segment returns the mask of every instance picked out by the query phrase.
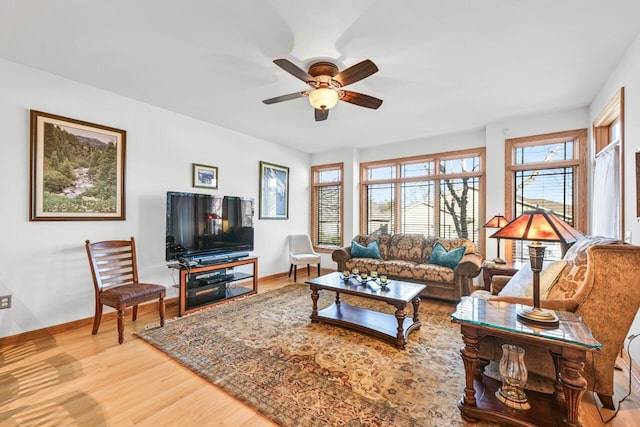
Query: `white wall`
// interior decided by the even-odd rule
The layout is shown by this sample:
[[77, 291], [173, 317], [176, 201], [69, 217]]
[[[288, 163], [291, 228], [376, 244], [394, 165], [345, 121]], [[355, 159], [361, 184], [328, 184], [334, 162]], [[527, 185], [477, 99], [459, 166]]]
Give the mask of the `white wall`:
[[[595, 97], [590, 107], [590, 123], [592, 123], [605, 106], [621, 87], [624, 87], [624, 151], [623, 155], [624, 163], [624, 235], [631, 234], [631, 243], [640, 245], [640, 224], [636, 211], [636, 177], [635, 152], [640, 150], [640, 35], [638, 35], [619, 63], [614, 69]], [[640, 312], [630, 328], [630, 333], [636, 334], [640, 333]], [[629, 286], [638, 286], [638, 283], [629, 283]]]
[[[167, 297], [177, 297], [177, 290], [171, 286], [177, 279], [164, 262], [166, 191], [209, 192], [191, 187], [191, 163], [219, 166], [219, 189], [210, 192], [216, 194], [252, 197], [256, 200], [255, 233], [255, 255], [259, 256], [259, 273], [260, 277], [288, 271], [286, 236], [291, 232], [307, 232], [309, 228], [309, 155], [177, 114], [114, 94], [0, 59], [0, 132], [2, 144], [0, 163], [3, 184], [3, 201], [0, 208], [4, 242], [0, 247], [0, 295], [12, 295], [12, 308], [0, 311], [0, 337], [94, 316], [93, 287], [84, 246], [86, 238], [93, 241], [136, 237], [140, 279], [168, 286]], [[126, 221], [29, 222], [29, 109], [41, 111], [127, 130], [126, 165]], [[290, 167], [290, 190], [289, 221], [258, 220], [259, 160]]]

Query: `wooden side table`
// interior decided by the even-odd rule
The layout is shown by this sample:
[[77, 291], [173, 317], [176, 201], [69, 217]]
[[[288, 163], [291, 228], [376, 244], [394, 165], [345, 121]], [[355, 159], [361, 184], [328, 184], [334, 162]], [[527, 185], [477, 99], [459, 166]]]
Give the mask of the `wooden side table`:
[[499, 264], [492, 262], [494, 261], [485, 260], [482, 265], [483, 277], [484, 290], [489, 291], [491, 290], [491, 283], [492, 277], [496, 275], [508, 276], [512, 276], [522, 267], [522, 262], [518, 261], [514, 262], [508, 262], [505, 264]]
[[[589, 329], [575, 313], [556, 312], [560, 320], [558, 328], [553, 329], [530, 326], [517, 320], [516, 313], [523, 305], [503, 303], [496, 305], [482, 299], [464, 296], [452, 316], [452, 321], [461, 325], [464, 345], [460, 350], [465, 369], [465, 387], [463, 396], [458, 405], [464, 419], [473, 422], [480, 419], [517, 426], [580, 426], [579, 416], [581, 400], [587, 388], [587, 381], [583, 375], [587, 352], [595, 352], [603, 346], [594, 339]], [[548, 348], [556, 366], [556, 385], [554, 395], [529, 390], [525, 390], [531, 408], [526, 410], [516, 410], [502, 404], [495, 394], [502, 383], [485, 375], [482, 370], [487, 363], [480, 360], [480, 344], [485, 337], [495, 337], [506, 341], [540, 345]]]

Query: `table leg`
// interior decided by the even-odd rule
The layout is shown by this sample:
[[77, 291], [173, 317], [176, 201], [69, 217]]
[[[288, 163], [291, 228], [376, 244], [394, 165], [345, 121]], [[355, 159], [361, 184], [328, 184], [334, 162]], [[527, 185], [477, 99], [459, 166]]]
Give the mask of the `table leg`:
[[400, 349], [405, 349], [404, 328], [404, 321], [406, 317], [406, 313], [404, 311], [404, 307], [397, 307], [395, 314], [398, 323], [396, 343], [396, 347]]
[[335, 302], [336, 306], [340, 305], [340, 292], [336, 292]]
[[553, 361], [555, 372], [555, 379], [554, 383], [555, 395], [559, 400], [565, 400], [564, 390], [562, 384], [561, 378], [562, 360], [562, 355], [553, 351], [550, 351], [551, 356]]
[[312, 291], [311, 295], [313, 306], [312, 305], [312, 310], [311, 319], [312, 323], [318, 323], [317, 317], [318, 313], [317, 306], [317, 302], [319, 298], [318, 290], [316, 286], [312, 285], [311, 286], [311, 291]]
[[460, 350], [465, 369], [465, 384], [464, 395], [462, 399], [462, 403], [467, 406], [477, 406], [475, 395], [474, 380], [475, 375], [478, 373], [477, 367], [479, 360], [479, 348], [478, 346], [479, 340], [476, 329], [462, 326], [461, 329], [464, 345]]
[[564, 348], [561, 361], [561, 373], [560, 377], [563, 387], [566, 405], [566, 421], [568, 426], [580, 426], [579, 417], [579, 411], [580, 403], [587, 387], [587, 381], [583, 375], [584, 370], [585, 352], [580, 350]]
[[[414, 323], [418, 323], [419, 321], [419, 307], [421, 300], [419, 296], [416, 296], [412, 302], [413, 308], [413, 319]], [[420, 327], [419, 325], [417, 329], [421, 328]]]

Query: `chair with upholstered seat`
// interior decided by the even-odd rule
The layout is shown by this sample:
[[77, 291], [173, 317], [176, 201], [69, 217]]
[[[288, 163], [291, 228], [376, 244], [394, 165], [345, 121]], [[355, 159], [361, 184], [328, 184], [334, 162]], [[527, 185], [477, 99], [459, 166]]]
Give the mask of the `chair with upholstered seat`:
[[104, 304], [117, 310], [118, 343], [124, 343], [124, 314], [126, 308], [133, 307], [133, 321], [137, 320], [138, 305], [158, 298], [160, 321], [160, 325], [164, 326], [165, 309], [164, 298], [167, 290], [164, 286], [155, 284], [139, 283], [138, 278], [135, 245], [135, 241], [133, 237], [129, 240], [123, 240], [105, 241], [92, 243], [87, 239], [85, 245], [90, 264], [95, 293], [95, 315], [93, 324], [92, 335], [97, 334], [100, 325]]
[[293, 270], [295, 283], [297, 280], [297, 265], [307, 265], [307, 274], [310, 275], [310, 264], [317, 264], [318, 277], [320, 274], [320, 270], [321, 256], [314, 251], [310, 237], [306, 234], [289, 235], [289, 257], [291, 265], [290, 267], [289, 276], [290, 277]]

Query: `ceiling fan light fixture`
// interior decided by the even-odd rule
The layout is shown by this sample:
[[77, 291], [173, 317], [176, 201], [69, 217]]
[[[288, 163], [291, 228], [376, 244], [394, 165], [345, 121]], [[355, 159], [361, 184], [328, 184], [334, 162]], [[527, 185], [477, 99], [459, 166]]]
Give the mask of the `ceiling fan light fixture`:
[[336, 104], [339, 99], [339, 94], [335, 90], [327, 88], [322, 87], [314, 90], [310, 92], [308, 96], [310, 104], [316, 109], [327, 110], [333, 108]]

